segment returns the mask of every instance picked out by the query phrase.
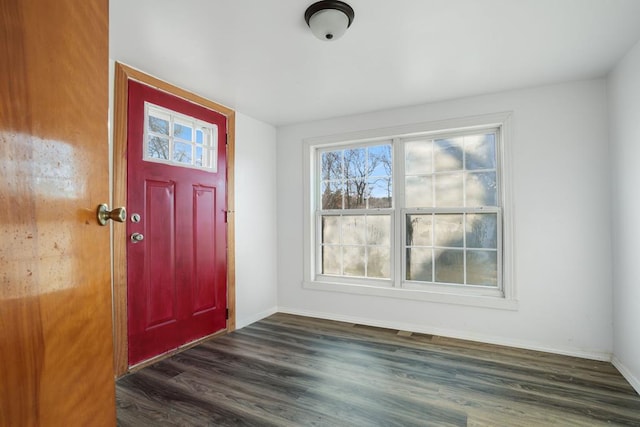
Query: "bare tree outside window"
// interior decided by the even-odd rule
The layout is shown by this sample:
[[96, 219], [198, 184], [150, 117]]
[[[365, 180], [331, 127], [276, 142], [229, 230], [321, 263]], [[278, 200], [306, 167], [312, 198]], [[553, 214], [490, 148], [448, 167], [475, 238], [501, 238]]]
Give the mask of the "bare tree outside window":
[[156, 117], [150, 115], [148, 122], [150, 131], [159, 134], [166, 135], [166, 137], [155, 136], [149, 135], [148, 146], [148, 153], [149, 157], [161, 159], [169, 160], [169, 121]]
[[392, 167], [391, 144], [379, 145], [326, 152], [322, 153], [321, 167], [322, 187], [322, 209], [356, 209], [379, 208], [390, 208], [392, 203]]
[[342, 209], [342, 198], [343, 194], [342, 175], [343, 162], [342, 151], [327, 152], [322, 154], [322, 160], [321, 170], [323, 186], [322, 193], [322, 209]]

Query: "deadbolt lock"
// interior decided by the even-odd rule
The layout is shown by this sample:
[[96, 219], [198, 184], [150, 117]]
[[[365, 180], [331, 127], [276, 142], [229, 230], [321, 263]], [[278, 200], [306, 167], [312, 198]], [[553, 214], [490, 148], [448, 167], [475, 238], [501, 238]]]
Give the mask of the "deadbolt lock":
[[134, 244], [135, 243], [142, 241], [144, 238], [143, 234], [135, 232], [131, 236], [131, 240]]

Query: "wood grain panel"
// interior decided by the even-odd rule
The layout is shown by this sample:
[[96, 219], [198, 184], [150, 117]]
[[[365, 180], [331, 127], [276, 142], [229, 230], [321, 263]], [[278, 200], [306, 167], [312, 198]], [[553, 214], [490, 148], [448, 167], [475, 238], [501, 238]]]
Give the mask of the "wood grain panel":
[[[127, 238], [126, 227], [118, 227], [113, 230], [112, 254], [113, 264], [113, 296], [114, 348], [114, 369], [116, 377], [122, 375], [128, 370], [128, 322], [127, 275], [127, 263], [126, 252]], [[127, 206], [127, 134], [128, 76], [124, 68], [116, 62], [115, 71], [115, 78], [113, 150], [113, 185], [112, 202], [114, 206]]]
[[123, 426], [147, 424], [232, 425], [289, 426], [294, 425], [343, 426], [585, 426], [640, 425], [640, 397], [610, 363], [403, 332], [281, 314], [277, 314], [232, 333], [210, 340], [121, 379], [117, 383], [118, 422]]
[[107, 113], [108, 109], [108, 0], [63, 0], [54, 2], [32, 0], [23, 2], [1, 1], [0, 6], [0, 172], [2, 179], [0, 190], [0, 426], [91, 425], [115, 425], [115, 409], [109, 257], [103, 254], [109, 247], [109, 228], [97, 225], [96, 207], [108, 199]]
[[[182, 89], [121, 63], [115, 63], [114, 150], [113, 202], [114, 206], [125, 206], [127, 198], [127, 127], [128, 81], [133, 80], [143, 83], [216, 111], [226, 116], [227, 120], [227, 198], [228, 219], [227, 230], [227, 305], [229, 309], [229, 319], [227, 323], [227, 331], [235, 330], [235, 269], [234, 168], [235, 142], [235, 114], [234, 110]], [[124, 375], [128, 369], [127, 316], [127, 298], [126, 231], [115, 227], [114, 232], [113, 254], [114, 330], [115, 343], [114, 358], [114, 365], [116, 376]]]

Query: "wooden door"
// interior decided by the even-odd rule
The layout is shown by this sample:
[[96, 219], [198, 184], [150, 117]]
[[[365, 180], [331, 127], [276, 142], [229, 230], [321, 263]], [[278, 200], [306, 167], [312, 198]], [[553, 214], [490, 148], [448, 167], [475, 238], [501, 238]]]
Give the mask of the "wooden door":
[[114, 388], [109, 228], [97, 225], [96, 206], [108, 201], [108, 0], [0, 0], [0, 217], [0, 426], [115, 425], [115, 392]]
[[226, 266], [226, 117], [217, 112], [135, 81], [130, 81], [128, 101], [128, 164], [127, 205], [130, 216], [127, 226], [129, 365], [133, 365], [225, 328], [227, 307]]

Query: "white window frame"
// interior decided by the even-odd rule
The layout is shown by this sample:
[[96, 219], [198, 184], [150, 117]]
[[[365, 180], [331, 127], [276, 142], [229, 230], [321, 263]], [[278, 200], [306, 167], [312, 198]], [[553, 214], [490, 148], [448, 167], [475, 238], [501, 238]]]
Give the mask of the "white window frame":
[[[393, 256], [394, 251], [395, 229], [394, 221], [395, 219], [394, 210], [393, 206], [389, 208], [332, 209], [326, 210], [318, 209], [314, 209], [315, 215], [314, 219], [316, 235], [314, 241], [321, 242], [322, 228], [321, 222], [323, 216], [351, 216], [349, 215], [361, 216], [386, 215], [390, 217], [390, 252]], [[342, 282], [356, 284], [374, 284], [377, 286], [386, 286], [391, 287], [393, 283], [392, 279], [394, 276], [394, 262], [390, 262], [390, 279], [368, 277], [366, 278], [354, 276], [341, 276], [317, 274], [317, 279], [330, 282], [338, 279]], [[391, 144], [392, 149], [393, 147], [391, 139], [383, 139], [354, 144], [350, 143], [346, 144], [333, 144], [326, 146], [318, 146], [314, 148], [319, 155], [314, 155], [316, 163], [314, 167], [316, 171], [320, 169], [321, 153], [325, 151], [339, 150], [345, 148], [364, 148], [377, 145]], [[321, 203], [321, 194], [320, 182], [314, 179], [314, 191], [316, 199], [313, 206], [319, 206]], [[321, 253], [314, 248], [315, 254], [315, 267], [321, 264]], [[394, 176], [392, 176], [392, 186], [393, 182]], [[324, 150], [327, 148], [331, 150]]]
[[[218, 165], [218, 126], [175, 111], [149, 102], [145, 100], [144, 107], [143, 161], [156, 163], [160, 163], [172, 166], [196, 169], [214, 173], [217, 173]], [[168, 139], [170, 159], [163, 159], [148, 156], [148, 151], [149, 137], [155, 136]], [[152, 111], [168, 117], [169, 135], [154, 132], [149, 130], [149, 116]], [[177, 142], [191, 146], [192, 152], [191, 158], [193, 162], [190, 164], [173, 160], [173, 156], [174, 144]], [[193, 133], [191, 141], [181, 139], [173, 134], [174, 126], [175, 122], [179, 122], [188, 123], [191, 128]], [[203, 130], [203, 163], [209, 164], [200, 166], [195, 164], [196, 137], [196, 133], [199, 128]]]
[[[512, 112], [505, 112], [470, 117], [348, 133], [323, 137], [311, 138], [303, 140], [304, 190], [304, 273], [303, 288], [310, 289], [455, 304], [512, 310], [518, 310], [514, 262], [513, 198], [512, 193]], [[498, 237], [502, 245], [502, 256], [498, 258], [499, 288], [470, 285], [445, 285], [434, 283], [422, 283], [418, 286], [404, 280], [405, 267], [402, 263], [406, 237], [403, 232], [406, 214], [419, 210], [401, 207], [396, 201], [403, 199], [398, 183], [404, 182], [403, 160], [403, 148], [400, 140], [427, 135], [466, 133], [475, 130], [483, 130], [489, 128], [499, 128], [497, 168], [499, 187], [500, 208], [490, 211], [498, 211]], [[320, 229], [317, 225], [317, 195], [319, 188], [316, 177], [319, 165], [316, 154], [318, 149], [344, 146], [365, 145], [393, 140], [393, 198], [391, 239], [391, 279], [354, 278], [341, 276], [325, 276], [317, 272], [319, 256], [316, 249], [320, 238]], [[345, 214], [362, 212], [349, 210]]]

